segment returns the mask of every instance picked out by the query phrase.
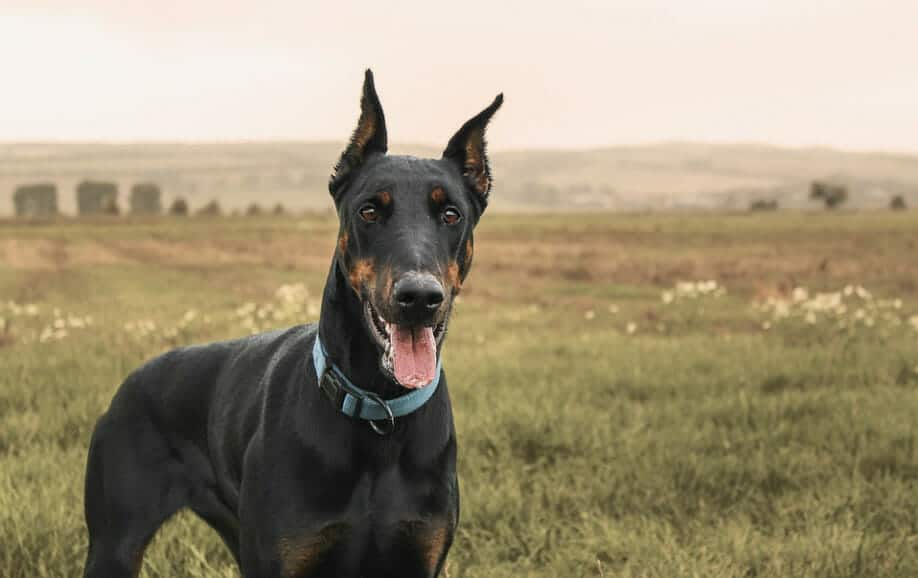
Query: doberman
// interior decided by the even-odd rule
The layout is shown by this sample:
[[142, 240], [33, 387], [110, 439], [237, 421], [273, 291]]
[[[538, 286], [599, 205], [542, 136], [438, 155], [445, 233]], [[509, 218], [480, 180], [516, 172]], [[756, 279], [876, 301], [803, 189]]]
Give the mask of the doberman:
[[84, 507], [90, 540], [85, 577], [114, 578], [137, 576], [146, 546], [159, 527], [179, 509], [189, 508], [216, 530], [231, 551], [245, 577], [431, 577], [439, 575], [457, 528], [459, 509], [455, 432], [447, 386], [439, 361], [452, 306], [472, 263], [473, 231], [487, 205], [491, 182], [485, 139], [487, 123], [502, 103], [502, 95], [458, 129], [439, 160], [387, 155], [387, 130], [371, 71], [366, 72], [358, 124], [328, 184], [341, 222], [338, 240], [323, 295], [319, 322], [234, 340], [176, 349], [151, 360], [128, 376], [95, 427], [88, 456]]

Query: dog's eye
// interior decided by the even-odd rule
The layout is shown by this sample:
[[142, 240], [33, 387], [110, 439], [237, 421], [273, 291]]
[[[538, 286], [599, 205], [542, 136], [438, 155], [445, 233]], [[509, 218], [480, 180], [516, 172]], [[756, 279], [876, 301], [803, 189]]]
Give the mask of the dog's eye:
[[449, 206], [444, 209], [441, 216], [443, 222], [448, 225], [454, 225], [460, 222], [462, 218], [461, 214], [457, 208], [453, 206]]
[[379, 217], [379, 213], [374, 205], [368, 203], [362, 206], [359, 210], [359, 215], [364, 221], [369, 223], [373, 223], [377, 221]]

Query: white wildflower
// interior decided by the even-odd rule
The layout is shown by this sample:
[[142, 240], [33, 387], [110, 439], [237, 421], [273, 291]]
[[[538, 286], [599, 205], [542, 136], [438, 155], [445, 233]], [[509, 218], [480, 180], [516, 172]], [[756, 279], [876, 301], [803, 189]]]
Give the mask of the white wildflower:
[[595, 311], [593, 310], [587, 310], [584, 315], [584, 319], [588, 321], [595, 319], [596, 315]]
[[611, 314], [618, 314], [620, 310], [618, 306], [614, 304], [610, 304], [608, 307], [608, 312]]
[[637, 323], [633, 322], [629, 322], [626, 327], [626, 330], [627, 334], [632, 335], [636, 332], [638, 328]]
[[257, 309], [257, 305], [252, 302], [248, 302], [236, 309], [235, 314], [239, 317], [245, 317], [253, 313]]

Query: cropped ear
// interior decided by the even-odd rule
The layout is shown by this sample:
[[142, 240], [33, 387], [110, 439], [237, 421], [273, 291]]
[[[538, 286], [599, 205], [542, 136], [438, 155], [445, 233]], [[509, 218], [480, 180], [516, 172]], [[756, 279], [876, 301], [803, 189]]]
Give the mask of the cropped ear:
[[443, 158], [457, 163], [472, 190], [476, 193], [483, 209], [486, 205], [492, 182], [489, 164], [486, 152], [486, 143], [485, 136], [486, 128], [492, 116], [501, 107], [503, 100], [503, 94], [499, 94], [490, 106], [471, 119], [466, 122], [450, 140], [443, 154]]
[[383, 110], [375, 89], [372, 70], [366, 69], [361, 100], [361, 115], [348, 145], [342, 154], [329, 181], [329, 190], [336, 202], [341, 191], [356, 170], [365, 160], [370, 155], [376, 153], [386, 154], [387, 148], [387, 132]]

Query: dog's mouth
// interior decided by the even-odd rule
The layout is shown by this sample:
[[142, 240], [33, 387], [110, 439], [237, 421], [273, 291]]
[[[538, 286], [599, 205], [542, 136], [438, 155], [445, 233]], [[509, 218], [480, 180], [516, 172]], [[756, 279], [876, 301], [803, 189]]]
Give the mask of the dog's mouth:
[[438, 349], [446, 332], [448, 317], [432, 326], [419, 326], [409, 327], [388, 322], [382, 317], [368, 299], [365, 303], [365, 316], [369, 331], [382, 351], [380, 366], [403, 387], [415, 389], [422, 387], [433, 381], [436, 377]]

